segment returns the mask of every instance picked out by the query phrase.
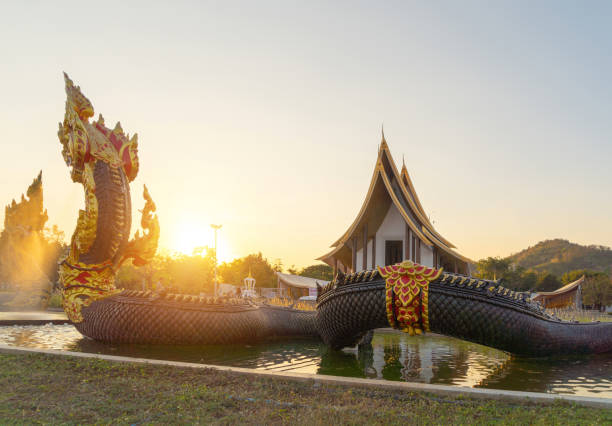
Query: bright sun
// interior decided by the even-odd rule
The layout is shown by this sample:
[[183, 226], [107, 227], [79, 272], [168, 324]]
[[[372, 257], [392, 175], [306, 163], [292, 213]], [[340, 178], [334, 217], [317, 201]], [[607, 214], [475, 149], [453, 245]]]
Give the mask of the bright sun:
[[[214, 248], [214, 230], [205, 224], [198, 224], [182, 222], [178, 229], [174, 232], [171, 250], [179, 252], [187, 255], [191, 255], [199, 248], [204, 248], [202, 254], [206, 254], [206, 247]], [[223, 235], [223, 228], [217, 232], [217, 256], [219, 262], [227, 262], [234, 258], [229, 245]]]

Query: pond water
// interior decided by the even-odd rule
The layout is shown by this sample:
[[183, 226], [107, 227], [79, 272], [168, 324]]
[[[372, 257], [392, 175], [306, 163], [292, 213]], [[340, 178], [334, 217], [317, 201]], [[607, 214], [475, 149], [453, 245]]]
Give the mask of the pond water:
[[379, 330], [374, 334], [371, 350], [358, 351], [356, 347], [334, 352], [318, 342], [303, 340], [270, 342], [254, 345], [177, 346], [103, 344], [84, 337], [71, 325], [48, 325], [42, 326], [0, 326], [0, 343], [17, 346], [160, 359], [281, 371], [288, 371], [341, 376], [357, 377], [486, 388], [569, 394], [612, 398], [612, 355], [547, 359], [525, 359], [513, 357], [501, 351], [451, 338], [431, 334], [415, 337], [393, 331]]

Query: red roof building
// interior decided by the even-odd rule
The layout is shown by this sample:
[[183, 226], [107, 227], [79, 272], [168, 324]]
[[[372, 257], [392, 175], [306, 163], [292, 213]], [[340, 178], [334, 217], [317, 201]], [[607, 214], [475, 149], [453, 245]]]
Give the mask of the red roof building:
[[581, 292], [585, 278], [584, 274], [581, 278], [554, 291], [550, 292], [538, 292], [533, 298], [534, 301], [538, 301], [545, 308], [571, 308], [582, 309], [582, 299]]

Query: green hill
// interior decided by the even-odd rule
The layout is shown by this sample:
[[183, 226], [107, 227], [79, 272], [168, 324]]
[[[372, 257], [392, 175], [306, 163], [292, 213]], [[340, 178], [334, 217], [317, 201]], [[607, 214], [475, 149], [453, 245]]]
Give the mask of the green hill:
[[612, 270], [612, 251], [609, 247], [589, 245], [591, 246], [584, 246], [561, 239], [541, 241], [534, 246], [508, 257], [512, 262], [524, 268], [542, 272], [543, 271], [549, 272], [559, 276], [569, 271], [580, 269], [586, 269], [610, 273]]

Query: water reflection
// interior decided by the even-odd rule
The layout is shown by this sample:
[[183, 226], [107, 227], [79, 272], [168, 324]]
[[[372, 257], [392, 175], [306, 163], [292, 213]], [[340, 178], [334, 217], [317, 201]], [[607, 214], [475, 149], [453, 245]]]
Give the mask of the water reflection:
[[589, 357], [568, 357], [552, 359], [515, 359], [506, 363], [479, 383], [479, 387], [505, 389], [520, 389], [530, 391], [612, 397], [612, 357], [608, 355], [598, 355]]
[[333, 352], [320, 343], [307, 340], [272, 342], [253, 345], [181, 346], [143, 345], [115, 345], [103, 344], [83, 337], [71, 325], [47, 325], [41, 326], [0, 327], [0, 343], [19, 346], [64, 350], [223, 365], [281, 371], [288, 371], [358, 377], [487, 388], [612, 397], [612, 358], [608, 355], [573, 358], [541, 359], [526, 359], [514, 358], [501, 351], [454, 339], [433, 335], [413, 337], [398, 333], [383, 331], [375, 332], [371, 348], [364, 350], [353, 348]]
[[[511, 357], [506, 353], [493, 349], [445, 337], [432, 335], [415, 337], [409, 337], [405, 334], [380, 332], [375, 334], [372, 343], [372, 350], [359, 352], [355, 349], [348, 349], [344, 351], [347, 355], [351, 354], [360, 363], [362, 376], [392, 380], [400, 380], [427, 383], [434, 383], [467, 386], [477, 386], [483, 378], [487, 377]], [[335, 374], [331, 371], [324, 374]]]

